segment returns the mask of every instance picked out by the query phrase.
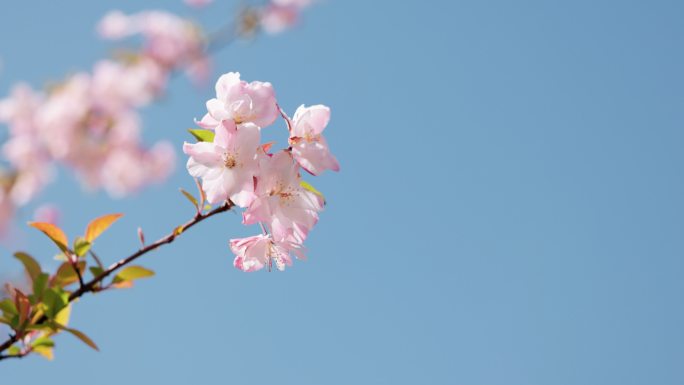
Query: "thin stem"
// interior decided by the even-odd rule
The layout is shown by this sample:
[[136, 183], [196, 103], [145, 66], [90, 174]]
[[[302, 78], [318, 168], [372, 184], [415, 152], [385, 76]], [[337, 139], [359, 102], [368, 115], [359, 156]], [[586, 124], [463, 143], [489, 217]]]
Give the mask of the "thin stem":
[[[182, 225], [177, 227], [169, 234], [161, 238], [155, 242], [146, 246], [127, 257], [122, 259], [111, 265], [103, 272], [86, 283], [80, 285], [78, 289], [70, 294], [67, 301], [70, 303], [87, 293], [98, 291], [97, 286], [106, 278], [116, 271], [151, 251], [156, 249], [163, 245], [173, 242], [176, 238], [195, 225], [210, 217], [230, 210], [235, 205], [230, 201], [226, 201], [224, 204], [212, 210], [205, 214], [197, 215]], [[0, 345], [0, 353], [8, 349], [19, 340], [18, 334], [14, 334]], [[0, 355], [0, 360], [11, 358], [21, 358], [25, 355]], [[43, 316], [36, 321], [36, 325], [41, 324], [47, 321], [47, 317]]]
[[103, 264], [97, 255], [91, 250], [89, 250], [90, 255], [91, 255], [99, 267], [104, 270], [104, 266]]
[[68, 258], [70, 259], [70, 263], [78, 278], [78, 280], [80, 287], [84, 287], [84, 281], [81, 272], [78, 267], [78, 260], [76, 256], [74, 255], [69, 255]]

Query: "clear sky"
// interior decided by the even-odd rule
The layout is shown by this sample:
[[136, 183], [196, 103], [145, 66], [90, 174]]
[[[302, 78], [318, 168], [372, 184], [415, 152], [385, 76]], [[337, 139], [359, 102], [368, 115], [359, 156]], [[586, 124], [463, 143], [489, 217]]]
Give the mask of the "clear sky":
[[[241, 225], [237, 214], [213, 219], [142, 261], [159, 275], [131, 289], [84, 298], [75, 308], [71, 325], [88, 333], [102, 348], [97, 354], [69, 336], [58, 336], [55, 362], [36, 357], [0, 363], [0, 382], [10, 384], [464, 384], [503, 385], [620, 384], [684, 384], [684, 203], [684, 23], [684, 4], [680, 1], [386, 1], [326, 0], [308, 12], [301, 27], [281, 36], [233, 45], [215, 56], [217, 72], [240, 71], [245, 79], [272, 81], [282, 106], [291, 112], [301, 103], [330, 105], [333, 113], [327, 137], [342, 166], [341, 174], [328, 173], [314, 182], [327, 196], [328, 206], [308, 242], [310, 258], [283, 273], [243, 273], [234, 269], [227, 239], [257, 232]], [[28, 1], [5, 4], [0, 15], [0, 92], [5, 95], [14, 81], [24, 79], [35, 85], [87, 67], [111, 48], [93, 34], [96, 19], [115, 6], [129, 12], [154, 7], [183, 11], [182, 1]], [[64, 229], [76, 235], [92, 217], [109, 212], [127, 213], [96, 246], [109, 262], [137, 247], [136, 228], [142, 225], [149, 240], [164, 234], [193, 214], [176, 188], [193, 188], [181, 160], [171, 180], [127, 200], [113, 200], [102, 194], [84, 195], [68, 172], [40, 198], [62, 206]], [[200, 117], [212, 89], [196, 89], [179, 76], [161, 104], [145, 110], [146, 137], [173, 139], [179, 150], [194, 117]], [[49, 242], [27, 230], [14, 243], [54, 267]], [[217, 4], [196, 16], [212, 27], [229, 17], [235, 2], [216, 0]], [[1, 273], [20, 271], [8, 248], [0, 260]]]

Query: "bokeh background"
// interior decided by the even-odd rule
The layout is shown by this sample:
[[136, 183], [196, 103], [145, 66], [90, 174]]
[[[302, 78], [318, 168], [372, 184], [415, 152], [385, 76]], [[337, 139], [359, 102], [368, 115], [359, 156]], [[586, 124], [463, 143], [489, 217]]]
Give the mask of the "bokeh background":
[[[132, 289], [83, 298], [73, 311], [72, 325], [87, 332], [102, 348], [97, 354], [68, 335], [58, 337], [55, 361], [35, 357], [0, 363], [0, 382], [10, 384], [502, 384], [684, 384], [684, 218], [684, 54], [684, 3], [677, 1], [391, 1], [327, 0], [307, 11], [301, 26], [282, 35], [237, 43], [214, 55], [217, 73], [239, 70], [245, 79], [272, 81], [282, 106], [291, 113], [300, 103], [331, 105], [334, 117], [326, 133], [343, 169], [339, 174], [328, 173], [314, 181], [329, 203], [308, 243], [310, 259], [284, 272], [243, 273], [233, 268], [228, 238], [254, 234], [258, 230], [243, 227], [237, 214], [212, 219], [142, 261], [158, 274]], [[15, 81], [25, 80], [37, 86], [89, 66], [114, 48], [94, 35], [95, 22], [109, 9], [131, 12], [156, 7], [187, 14], [211, 28], [220, 26], [233, 15], [237, 1], [219, 1], [203, 11], [191, 11], [179, 1], [73, 1], [13, 1], [0, 11], [0, 92], [5, 95]], [[178, 144], [179, 163], [172, 179], [126, 200], [113, 200], [101, 193], [86, 195], [66, 170], [39, 200], [58, 204], [63, 210], [62, 226], [72, 235], [81, 232], [88, 220], [105, 212], [127, 213], [95, 246], [109, 262], [137, 248], [136, 228], [142, 225], [148, 239], [155, 239], [192, 215], [192, 208], [176, 190], [194, 186], [184, 169], [180, 148], [194, 117], [200, 117], [213, 89], [194, 87], [186, 78], [176, 77], [164, 101], [144, 111], [146, 138], [169, 138]], [[55, 266], [49, 241], [23, 226], [4, 243], [0, 265], [3, 276], [17, 276], [21, 270], [10, 251], [27, 249], [49, 266]], [[31, 207], [20, 213], [20, 222], [30, 219]]]

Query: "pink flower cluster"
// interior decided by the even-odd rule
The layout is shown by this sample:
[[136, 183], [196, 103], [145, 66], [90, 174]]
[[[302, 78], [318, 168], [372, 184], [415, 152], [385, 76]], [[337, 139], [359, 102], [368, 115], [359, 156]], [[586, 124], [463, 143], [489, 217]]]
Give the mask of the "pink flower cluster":
[[130, 15], [125, 14], [119, 11], [111, 11], [99, 22], [98, 31], [102, 37], [112, 40], [118, 40], [133, 36], [140, 35], [144, 41], [143, 51], [134, 60], [144, 62], [145, 66], [157, 66], [156, 72], [167, 76], [172, 70], [184, 69], [189, 76], [198, 81], [205, 80], [209, 72], [210, 62], [205, 52], [206, 40], [200, 28], [189, 21], [167, 12], [161, 11], [145, 11]]
[[[216, 204], [228, 200], [245, 209], [242, 220], [245, 225], [260, 223], [264, 234], [230, 241], [230, 248], [236, 255], [234, 266], [245, 271], [255, 271], [275, 263], [279, 270], [292, 263], [291, 255], [304, 259], [304, 242], [309, 232], [317, 222], [324, 203], [322, 195], [301, 179], [300, 168], [315, 176], [328, 169], [338, 171], [339, 165], [322, 135], [330, 116], [330, 108], [320, 105], [308, 107], [300, 106], [291, 119], [280, 110], [271, 84], [257, 81], [248, 83], [240, 79], [240, 73], [229, 73], [220, 77], [216, 85], [216, 97], [206, 102], [208, 112], [198, 124], [214, 133], [213, 142], [184, 143], [183, 150], [189, 157], [186, 167], [191, 176], [201, 179], [201, 185], [209, 203]], [[280, 115], [285, 119], [289, 132], [289, 148], [272, 153], [270, 144], [261, 144], [261, 129], [271, 126]]]
[[2, 147], [2, 153], [14, 169], [14, 180], [9, 189], [9, 197], [15, 205], [23, 205], [35, 197], [51, 179], [53, 164], [58, 162], [73, 169], [81, 181], [91, 189], [103, 188], [113, 196], [122, 196], [138, 190], [146, 183], [163, 180], [172, 170], [175, 156], [171, 144], [162, 141], [147, 149], [141, 143], [141, 124], [136, 108], [149, 101], [150, 95], [136, 76], [136, 69], [111, 61], [104, 61], [97, 64], [92, 73], [79, 73], [72, 76], [46, 93], [34, 91], [26, 85], [15, 86], [9, 98], [0, 101], [0, 122], [9, 125], [9, 138]]
[[313, 0], [270, 0], [267, 5], [263, 6], [259, 13], [260, 25], [268, 34], [277, 34], [292, 26], [298, 22], [301, 11], [311, 5]]
[[52, 180], [55, 162], [73, 169], [84, 185], [91, 189], [104, 188], [111, 196], [120, 197], [136, 191], [148, 184], [164, 180], [171, 172], [176, 159], [173, 147], [169, 142], [158, 142], [148, 149], [142, 144], [139, 108], [146, 106], [163, 92], [172, 71], [182, 69], [196, 78], [206, 77], [210, 63], [204, 54], [205, 42], [199, 29], [189, 22], [174, 15], [159, 11], [150, 11], [128, 16], [115, 10], [106, 15], [99, 24], [98, 29], [102, 36], [109, 39], [118, 39], [137, 34], [143, 36], [143, 48], [138, 52], [129, 53], [119, 61], [103, 60], [97, 63], [90, 72], [77, 73], [44, 92], [34, 90], [23, 84], [16, 85], [9, 96], [0, 102], [0, 123], [8, 125], [8, 138], [0, 150], [12, 169], [0, 176], [0, 231], [11, 217], [15, 207], [23, 205], [31, 200]]

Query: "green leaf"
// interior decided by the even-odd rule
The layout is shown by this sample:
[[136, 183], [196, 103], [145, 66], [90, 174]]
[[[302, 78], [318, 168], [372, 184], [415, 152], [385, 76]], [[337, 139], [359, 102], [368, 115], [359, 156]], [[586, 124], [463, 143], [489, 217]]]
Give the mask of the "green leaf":
[[198, 141], [203, 142], [213, 142], [214, 140], [215, 135], [214, 131], [210, 130], [202, 129], [189, 129], [188, 132], [194, 136]]
[[50, 361], [54, 359], [53, 347], [43, 346], [39, 346], [34, 348], [33, 347], [32, 351]]
[[16, 252], [13, 256], [17, 259], [23, 264], [32, 281], [34, 281], [40, 275], [42, 271], [39, 263], [32, 257], [28, 254], [23, 252]]
[[190, 201], [197, 210], [199, 210], [199, 204], [196, 198], [191, 194], [185, 190], [181, 188], [180, 187], [180, 192]]
[[62, 325], [59, 325], [59, 329], [60, 328], [70, 333], [92, 348], [97, 351], [99, 351], [99, 348], [97, 346], [87, 335], [80, 331], [75, 329], [66, 327]]
[[98, 276], [104, 272], [104, 269], [100, 267], [96, 266], [93, 266], [89, 268], [89, 269], [94, 278], [98, 277]]
[[87, 241], [84, 237], [77, 237], [74, 241], [74, 251], [78, 257], [82, 257], [85, 256], [90, 249], [91, 245], [91, 243]]
[[62, 230], [58, 227], [50, 223], [38, 222], [29, 222], [29, 226], [33, 227], [41, 231], [53, 241], [63, 252], [67, 252], [68, 239]]
[[150, 277], [156, 274], [151, 270], [147, 269], [141, 266], [130, 266], [123, 269], [116, 275], [114, 279], [114, 283], [118, 283], [128, 281], [133, 281], [138, 279]]
[[54, 347], [54, 341], [50, 338], [46, 336], [36, 338], [33, 342], [32, 341], [30, 346], [33, 348], [40, 347]]
[[64, 308], [60, 310], [58, 314], [57, 313], [53, 320], [61, 325], [67, 326], [69, 323], [71, 311], [71, 304], [67, 304]]
[[36, 301], [39, 301], [48, 285], [49, 277], [49, 273], [41, 273], [33, 282], [33, 294]]
[[124, 214], [108, 214], [95, 219], [89, 223], [86, 229], [85, 240], [91, 243], [105, 231], [113, 223], [120, 218]]
[[7, 354], [11, 356], [18, 355], [22, 352], [21, 351], [19, 347], [15, 345], [16, 346], [12, 346], [7, 350]]
[[[76, 282], [78, 282], [78, 277], [71, 262], [65, 262], [61, 264], [52, 280], [52, 286], [64, 287]], [[86, 265], [86, 261], [81, 261], [77, 263], [77, 268], [82, 275]]]
[[46, 316], [50, 319], [54, 319], [61, 310], [65, 308], [68, 304], [68, 300], [69, 294], [60, 288], [50, 288], [44, 292], [43, 299], [43, 303], [46, 307]]
[[302, 180], [301, 182], [300, 180], [300, 186], [309, 191], [315, 194], [323, 199], [325, 203], [325, 199], [324, 195], [310, 184], [307, 182]]
[[18, 314], [18, 310], [17, 310], [16, 306], [12, 300], [8, 298], [7, 298], [0, 301], [0, 308], [6, 317], [10, 318], [13, 316]]

